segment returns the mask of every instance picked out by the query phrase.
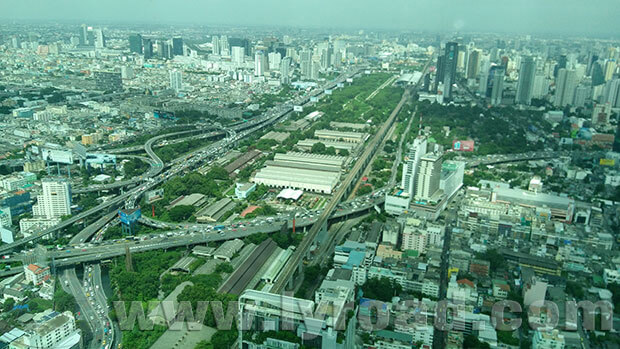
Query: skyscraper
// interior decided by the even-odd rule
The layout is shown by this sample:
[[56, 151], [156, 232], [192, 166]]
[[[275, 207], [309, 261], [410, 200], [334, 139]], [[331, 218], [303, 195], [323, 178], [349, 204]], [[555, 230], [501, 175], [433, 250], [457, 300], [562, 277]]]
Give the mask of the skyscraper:
[[300, 67], [301, 75], [302, 79], [309, 79], [311, 75], [312, 67], [312, 52], [309, 50], [305, 49], [301, 51], [300, 58]]
[[149, 59], [153, 57], [153, 44], [151, 39], [146, 38], [144, 39], [143, 40], [143, 49], [144, 57], [145, 59]]
[[607, 81], [611, 80], [616, 71], [617, 65], [616, 61], [612, 59], [608, 59], [610, 60], [606, 60], [604, 73], [605, 81]]
[[481, 96], [485, 97], [487, 94], [488, 83], [490, 66], [490, 60], [488, 56], [484, 56], [481, 60], [481, 65], [479, 75], [479, 88], [478, 92], [479, 92]]
[[244, 63], [245, 59], [245, 51], [244, 47], [234, 46], [230, 49], [232, 50], [231, 61], [236, 64], [238, 65], [242, 65]]
[[528, 56], [523, 59], [520, 66], [518, 83], [517, 86], [517, 90], [515, 98], [515, 102], [519, 104], [525, 104], [529, 105], [531, 102], [533, 90], [534, 80], [536, 69], [536, 64], [534, 60], [531, 56]]
[[227, 36], [223, 35], [220, 38], [220, 55], [225, 56], [229, 56], [230, 54], [230, 49], [228, 40]]
[[576, 87], [577, 83], [576, 74], [574, 70], [560, 69], [557, 77], [555, 95], [554, 106], [559, 107], [564, 107], [573, 103], [574, 94]]
[[616, 108], [620, 107], [620, 79], [616, 78], [615, 79], [608, 81], [605, 85], [603, 94], [603, 98], [602, 103], [608, 103], [612, 108]]
[[474, 79], [478, 76], [480, 68], [481, 54], [480, 50], [473, 50], [469, 55], [469, 56], [466, 69], [466, 75], [467, 79]]
[[505, 71], [502, 66], [492, 66], [491, 71], [490, 78], [492, 83], [490, 95], [491, 99], [491, 105], [495, 106], [500, 105], [502, 100], [503, 94], [504, 83]]
[[88, 28], [85, 23], [80, 26], [79, 37], [79, 43], [81, 46], [85, 46], [88, 45]]
[[212, 39], [212, 53], [216, 55], [220, 55], [221, 48], [220, 43], [219, 37], [215, 36], [213, 36]]
[[291, 81], [290, 80], [290, 67], [292, 63], [292, 58], [290, 57], [286, 57], [281, 60], [280, 65], [280, 80], [281, 84], [285, 85], [289, 85]]
[[443, 158], [443, 155], [439, 152], [435, 152], [426, 154], [420, 158], [419, 172], [417, 176], [416, 187], [416, 192], [415, 199], [418, 200], [428, 201], [433, 197], [439, 188]]
[[170, 79], [170, 88], [174, 90], [178, 93], [182, 88], [182, 73], [179, 71], [175, 70], [171, 70], [169, 73]]
[[130, 35], [129, 38], [129, 44], [130, 52], [141, 54], [143, 53], [142, 42], [142, 37], [139, 33], [134, 35]]
[[257, 76], [263, 76], [268, 69], [267, 57], [263, 51], [257, 51], [255, 54], [255, 66], [254, 75]]
[[448, 42], [445, 47], [445, 51], [444, 55], [443, 64], [444, 67], [443, 72], [444, 98], [449, 99], [452, 97], [452, 86], [456, 81], [456, 70], [458, 55], [458, 43], [454, 42]]
[[95, 40], [94, 44], [95, 48], [104, 48], [106, 47], [106, 43], [104, 34], [102, 29], [100, 28], [99, 28], [95, 30]]
[[554, 77], [558, 78], [557, 77], [560, 69], [565, 69], [567, 65], [567, 56], [565, 55], [561, 55], [558, 59], [557, 63], [554, 69]]
[[410, 144], [407, 156], [405, 158], [401, 182], [401, 186], [405, 192], [409, 194], [412, 198], [416, 192], [416, 182], [418, 167], [422, 156], [426, 154], [427, 148], [427, 139], [421, 135], [414, 139], [413, 144]]
[[42, 179], [42, 194], [37, 197], [37, 204], [33, 205], [33, 216], [43, 216], [49, 219], [56, 218], [71, 214], [71, 189], [68, 181], [64, 180]]
[[184, 46], [183, 39], [180, 37], [176, 37], [172, 39], [172, 55], [175, 56], [183, 56], [184, 54]]
[[278, 52], [270, 52], [268, 55], [268, 60], [269, 70], [275, 70], [275, 71], [279, 70], [281, 61], [281, 54]]
[[605, 83], [605, 75], [600, 61], [598, 61], [593, 63], [591, 75], [592, 85], [593, 87], [601, 85]]

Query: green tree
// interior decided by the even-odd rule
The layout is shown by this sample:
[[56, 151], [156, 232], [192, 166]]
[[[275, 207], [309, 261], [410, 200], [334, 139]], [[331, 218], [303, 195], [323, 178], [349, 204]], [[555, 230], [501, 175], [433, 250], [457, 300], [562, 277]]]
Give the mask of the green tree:
[[326, 150], [326, 147], [324, 143], [318, 142], [314, 144], [313, 145], [311, 148], [311, 153], [318, 154], [324, 154]]
[[196, 208], [194, 206], [186, 205], [179, 205], [170, 209], [169, 213], [168, 213], [171, 220], [175, 222], [181, 222], [186, 220], [190, 217], [191, 217], [194, 212]]
[[339, 155], [342, 156], [349, 156], [350, 154], [348, 150], [346, 149], [342, 149], [339, 151]]

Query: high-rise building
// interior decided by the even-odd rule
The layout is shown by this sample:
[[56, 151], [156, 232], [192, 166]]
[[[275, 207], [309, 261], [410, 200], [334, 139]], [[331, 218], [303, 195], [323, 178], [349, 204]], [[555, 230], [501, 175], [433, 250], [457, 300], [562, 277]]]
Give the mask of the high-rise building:
[[574, 70], [562, 69], [558, 71], [555, 94], [554, 106], [559, 107], [564, 107], [572, 104], [577, 83], [576, 74]]
[[581, 85], [576, 88], [572, 105], [575, 107], [584, 107], [587, 100], [591, 97], [592, 93], [592, 88], [589, 86], [585, 86]]
[[515, 98], [515, 102], [519, 104], [525, 104], [529, 105], [531, 102], [536, 69], [536, 63], [532, 57], [529, 56], [524, 58], [521, 62], [519, 73], [519, 77], [517, 86], [517, 90]]
[[415, 199], [426, 201], [431, 200], [439, 188], [440, 184], [442, 166], [443, 158], [443, 154], [439, 152], [434, 152], [423, 155], [420, 159], [419, 172], [417, 176], [416, 191]]
[[168, 40], [161, 40], [157, 42], [158, 54], [158, 56], [164, 59], [170, 59], [174, 56], [172, 54], [173, 48], [171, 44]]
[[104, 48], [106, 47], [106, 43], [104, 34], [102, 29], [100, 28], [99, 28], [95, 30], [95, 40], [94, 44], [95, 48], [100, 48], [98, 49]]
[[320, 63], [316, 61], [312, 61], [311, 66], [310, 79], [313, 80], [318, 80], [320, 75], [320, 71], [321, 67], [320, 68]]
[[475, 79], [478, 75], [480, 70], [481, 56], [481, 51], [476, 49], [471, 51], [469, 55], [466, 70], [466, 75], [467, 79]]
[[184, 43], [182, 38], [180, 37], [176, 37], [172, 39], [172, 55], [175, 56], [183, 56], [184, 54]]
[[268, 66], [267, 57], [263, 51], [257, 51], [255, 54], [255, 58], [254, 75], [257, 76], [263, 76], [268, 69], [269, 68]]
[[215, 36], [213, 36], [212, 39], [212, 53], [216, 55], [220, 55], [221, 49], [219, 37]]
[[251, 56], [252, 54], [250, 46], [250, 42], [248, 39], [242, 38], [228, 38], [227, 41], [230, 47], [231, 47], [235, 46], [244, 48], [244, 51], [246, 55]]
[[493, 66], [490, 71], [490, 77], [489, 77], [491, 84], [490, 92], [491, 104], [495, 106], [500, 105], [502, 100], [503, 94], [504, 82], [505, 72], [503, 66]]
[[290, 57], [286, 57], [281, 60], [280, 65], [280, 80], [281, 84], [285, 85], [289, 85], [291, 83], [290, 76], [290, 69], [292, 62], [292, 58]]
[[312, 52], [309, 50], [305, 49], [301, 51], [300, 56], [300, 67], [301, 75], [302, 79], [308, 79], [311, 77], [312, 65]]
[[120, 72], [95, 71], [94, 74], [95, 85], [98, 90], [105, 91], [120, 91], [123, 89], [122, 76]]
[[541, 98], [548, 94], [549, 88], [549, 83], [547, 78], [543, 75], [539, 75], [537, 74], [534, 78], [533, 90], [532, 94], [532, 98]]
[[334, 49], [330, 47], [326, 47], [321, 50], [320, 60], [322, 69], [326, 69], [330, 67], [332, 63], [333, 50]]
[[144, 59], [151, 59], [153, 56], [153, 44], [151, 39], [146, 38], [144, 39], [143, 40], [143, 47]]
[[458, 43], [454, 42], [448, 42], [445, 47], [444, 59], [443, 66], [444, 66], [443, 73], [444, 98], [449, 100], [452, 96], [452, 86], [456, 81], [456, 71], [458, 55]]
[[227, 36], [223, 35], [220, 38], [220, 55], [225, 56], [229, 56], [230, 54], [230, 49], [229, 42]]
[[242, 65], [244, 63], [245, 59], [245, 51], [244, 47], [234, 46], [233, 45], [231, 51], [232, 49], [231, 61], [236, 64], [238, 65]]
[[567, 56], [565, 55], [561, 55], [558, 59], [557, 63], [554, 69], [554, 77], [558, 78], [557, 77], [560, 69], [565, 69], [567, 66]]
[[175, 70], [171, 70], [169, 73], [170, 79], [170, 88], [174, 90], [178, 93], [182, 88], [182, 73], [179, 71]]
[[593, 63], [591, 75], [592, 85], [593, 87], [601, 85], [605, 83], [605, 75], [603, 71], [603, 68], [600, 61], [598, 61]]
[[43, 179], [42, 182], [42, 194], [37, 197], [37, 204], [33, 205], [33, 216], [45, 217], [49, 219], [56, 218], [71, 214], [71, 189], [70, 184], [67, 180]]
[[413, 144], [410, 144], [407, 156], [405, 158], [401, 182], [401, 186], [404, 191], [412, 198], [416, 192], [416, 182], [420, 160], [427, 150], [427, 139], [421, 135], [414, 139]]
[[270, 52], [268, 55], [268, 60], [269, 70], [271, 70], [275, 71], [279, 70], [281, 61], [281, 53], [277, 52]]
[[484, 56], [481, 60], [481, 66], [479, 74], [479, 87], [478, 91], [482, 97], [487, 95], [488, 82], [489, 76], [490, 64], [490, 60], [488, 56]]
[[616, 78], [606, 82], [603, 92], [603, 96], [602, 101], [604, 103], [608, 103], [613, 108], [620, 108], [620, 79]]
[[88, 45], [88, 28], [86, 24], [82, 24], [80, 27], [79, 36], [79, 43], [81, 46], [85, 46]]
[[129, 38], [129, 44], [130, 52], [135, 53], [141, 54], [143, 53], [142, 42], [142, 37], [139, 33], [134, 35], [130, 35]]
[[614, 74], [615, 74], [617, 66], [617, 62], [613, 59], [607, 59], [605, 63], [605, 68], [604, 75], [605, 81], [608, 81], [612, 79]]

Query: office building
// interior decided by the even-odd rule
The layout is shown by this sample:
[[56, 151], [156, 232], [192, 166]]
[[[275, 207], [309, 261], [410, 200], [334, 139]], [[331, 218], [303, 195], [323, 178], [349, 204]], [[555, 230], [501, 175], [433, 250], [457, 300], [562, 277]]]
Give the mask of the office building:
[[490, 61], [488, 56], [484, 56], [481, 60], [481, 62], [479, 74], [479, 87], [478, 92], [479, 92], [481, 96], [485, 97], [487, 94], [488, 83], [490, 66]]
[[606, 82], [603, 90], [603, 94], [602, 103], [608, 103], [613, 108], [620, 108], [620, 79], [616, 78]]
[[443, 76], [444, 94], [444, 98], [448, 100], [452, 99], [452, 85], [456, 83], [456, 71], [458, 56], [458, 43], [454, 42], [448, 42], [445, 47], [445, 50], [443, 62]]
[[503, 67], [499, 66], [495, 66], [491, 68], [491, 77], [492, 75], [491, 83], [492, 83], [490, 96], [491, 98], [491, 105], [496, 106], [501, 104], [502, 99], [503, 95], [504, 81], [505, 71]]
[[112, 91], [117, 92], [123, 90], [122, 76], [120, 72], [113, 72], [96, 71], [94, 74], [95, 84], [97, 89], [103, 91]]
[[536, 63], [532, 57], [528, 56], [523, 59], [520, 66], [515, 102], [519, 104], [525, 104], [529, 105], [531, 102], [533, 92], [535, 75], [536, 69]]
[[312, 52], [309, 50], [305, 49], [301, 51], [300, 56], [300, 68], [301, 78], [304, 79], [309, 79], [311, 78], [312, 66]]
[[255, 54], [254, 75], [257, 76], [263, 76], [269, 69], [268, 63], [267, 61], [267, 57], [263, 51], [257, 51]]
[[420, 160], [419, 171], [417, 176], [415, 201], [430, 201], [439, 189], [440, 185], [441, 172], [442, 168], [443, 156], [440, 152], [434, 152], [423, 155]]
[[182, 89], [183, 85], [182, 80], [182, 73], [179, 71], [175, 70], [171, 70], [169, 74], [170, 78], [170, 88], [174, 90], [174, 91], [178, 93]]
[[404, 160], [404, 164], [403, 169], [401, 185], [402, 189], [412, 198], [417, 190], [415, 188], [417, 177], [421, 157], [427, 153], [427, 141], [426, 137], [418, 136], [413, 143], [409, 145], [409, 150]]
[[561, 68], [558, 72], [557, 77], [554, 105], [554, 106], [559, 107], [564, 107], [568, 105], [572, 105], [575, 91], [577, 83], [577, 79], [575, 71]]
[[184, 43], [182, 38], [180, 37], [176, 37], [172, 39], [172, 56], [183, 56], [184, 54]]
[[285, 85], [289, 85], [291, 82], [290, 73], [290, 69], [292, 64], [292, 60], [291, 57], [286, 57], [280, 61], [280, 80], [281, 84]]
[[245, 48], [243, 47], [236, 46], [232, 46], [232, 51], [231, 60], [234, 64], [238, 65], [242, 65], [245, 61]]
[[141, 54], [143, 53], [142, 40], [142, 36], [139, 34], [129, 35], [129, 46], [130, 52], [135, 53]]
[[607, 59], [605, 63], [604, 77], [605, 81], [608, 81], [612, 79], [614, 74], [615, 74], [617, 66], [617, 62], [613, 59]]
[[279, 70], [281, 62], [282, 55], [278, 52], [270, 52], [268, 55], [268, 66], [270, 71], [275, 71]]
[[82, 24], [80, 27], [79, 34], [79, 42], [80, 46], [87, 46], [88, 44], [88, 28], [86, 24]]
[[481, 51], [476, 49], [469, 54], [466, 70], [466, 75], [467, 79], [475, 79], [478, 75], [480, 70], [481, 56]]
[[144, 39], [143, 40], [143, 49], [144, 59], [147, 60], [153, 58], [154, 54], [153, 53], [153, 43], [151, 39], [146, 38]]
[[223, 56], [229, 56], [230, 54], [230, 49], [229, 42], [227, 36], [223, 35], [220, 38], [219, 42], [220, 48], [220, 55]]
[[106, 47], [106, 43], [104, 34], [102, 29], [100, 28], [99, 28], [94, 31], [94, 35], [95, 39], [94, 44], [95, 48], [100, 48], [98, 49], [104, 48]]
[[37, 197], [37, 204], [33, 205], [33, 215], [48, 218], [57, 218], [71, 214], [71, 190], [70, 183], [65, 180], [43, 179], [42, 182], [42, 194]]
[[212, 39], [212, 53], [216, 55], [220, 55], [221, 49], [220, 41], [219, 37], [215, 36], [213, 36]]

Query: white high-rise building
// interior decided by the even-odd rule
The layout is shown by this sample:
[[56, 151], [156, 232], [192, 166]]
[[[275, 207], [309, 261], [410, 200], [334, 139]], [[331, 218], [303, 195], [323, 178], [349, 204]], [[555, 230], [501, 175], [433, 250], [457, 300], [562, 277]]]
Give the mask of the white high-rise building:
[[440, 181], [442, 166], [443, 155], [437, 151], [433, 153], [429, 153], [425, 155], [420, 159], [419, 172], [417, 176], [415, 200], [430, 200], [440, 187]]
[[71, 190], [70, 183], [65, 180], [44, 179], [42, 182], [42, 194], [37, 197], [37, 204], [33, 205], [33, 216], [45, 217], [49, 219], [56, 218], [71, 214]]
[[105, 41], [105, 37], [101, 28], [95, 30], [95, 40], [94, 44], [95, 48], [105, 48], [106, 44]]
[[241, 65], [244, 63], [245, 59], [245, 47], [234, 46], [230, 49], [232, 50], [231, 59], [232, 62], [237, 65]]
[[306, 49], [301, 51], [300, 58], [300, 67], [301, 75], [302, 79], [308, 79], [311, 77], [312, 65], [312, 52]]
[[227, 36], [223, 35], [220, 38], [220, 54], [223, 56], [229, 56], [230, 54], [230, 49], [228, 40]]
[[170, 77], [170, 88], [174, 90], [178, 93], [182, 88], [183, 85], [182, 80], [182, 73], [179, 71], [175, 70], [171, 70], [169, 73]]
[[517, 87], [517, 91], [515, 99], [516, 104], [517, 103], [525, 104], [529, 105], [531, 101], [535, 76], [536, 68], [536, 63], [532, 57], [529, 56], [524, 58], [521, 62], [519, 73], [519, 77]]
[[12, 225], [12, 217], [11, 212], [9, 207], [4, 207], [0, 208], [0, 228], [10, 228]]
[[215, 36], [213, 36], [212, 39], [212, 53], [216, 55], [220, 55], [221, 49], [219, 37]]
[[405, 192], [409, 194], [410, 198], [414, 196], [415, 192], [416, 177], [420, 160], [427, 151], [427, 141], [426, 137], [418, 136], [413, 143], [409, 145], [409, 151], [405, 159], [401, 182], [401, 186]]
[[564, 107], [572, 104], [577, 83], [576, 74], [574, 70], [563, 69], [559, 69], [558, 73], [558, 77], [556, 83], [554, 106], [559, 107]]
[[255, 54], [255, 65], [254, 70], [255, 68], [254, 75], [257, 76], [263, 76], [268, 69], [268, 65], [267, 58], [264, 53], [263, 51], [257, 51]]
[[281, 60], [280, 67], [280, 80], [281, 84], [286, 85], [290, 84], [291, 80], [290, 79], [290, 67], [292, 63], [292, 61], [291, 57], [285, 57], [285, 58]]
[[481, 60], [481, 63], [479, 73], [479, 92], [482, 96], [486, 95], [488, 83], [490, 65], [490, 61], [489, 56], [483, 56]]
[[276, 71], [280, 68], [281, 58], [281, 54], [278, 52], [271, 52], [268, 54], [268, 58], [269, 70]]

